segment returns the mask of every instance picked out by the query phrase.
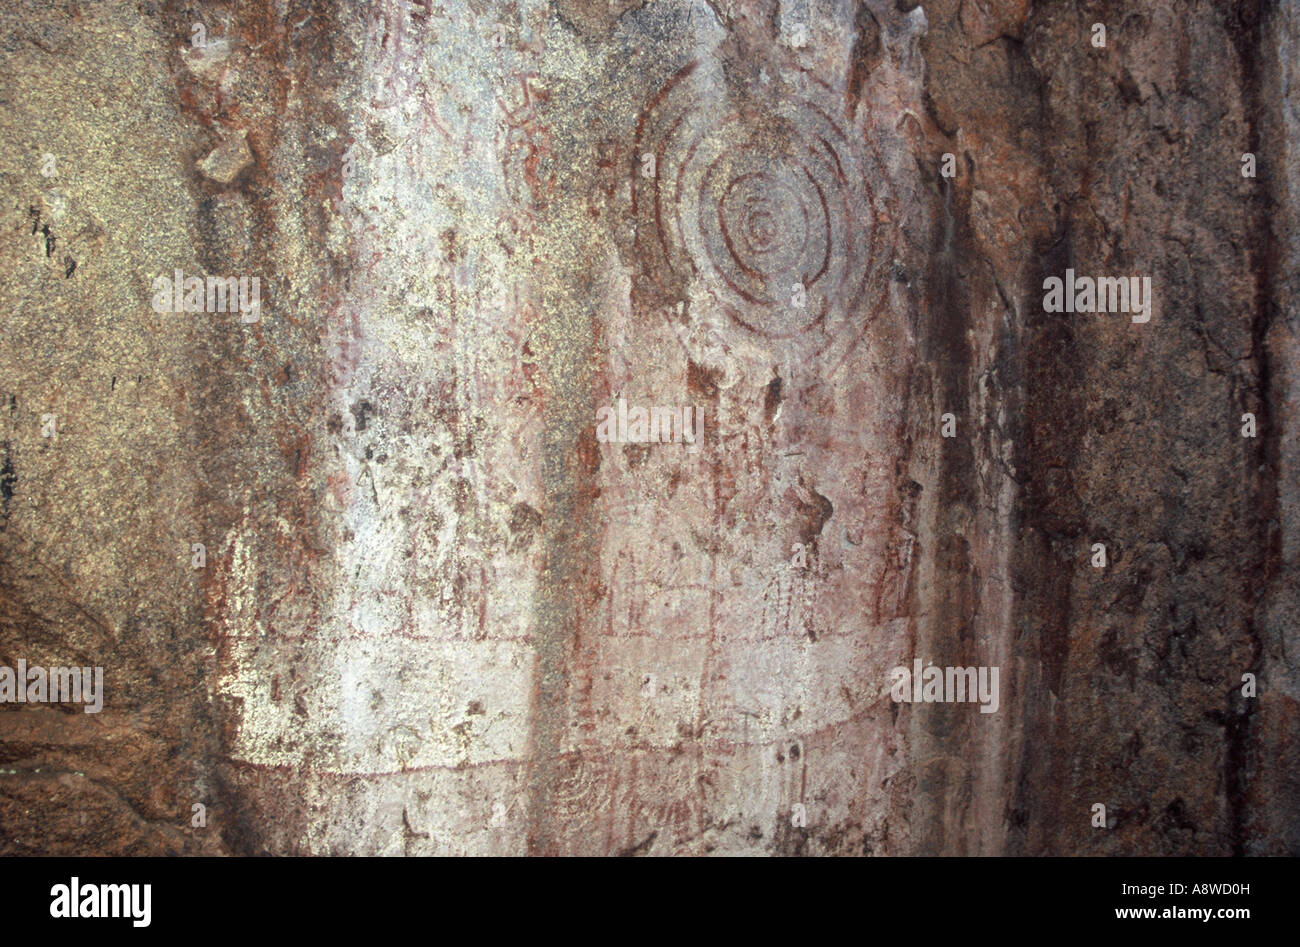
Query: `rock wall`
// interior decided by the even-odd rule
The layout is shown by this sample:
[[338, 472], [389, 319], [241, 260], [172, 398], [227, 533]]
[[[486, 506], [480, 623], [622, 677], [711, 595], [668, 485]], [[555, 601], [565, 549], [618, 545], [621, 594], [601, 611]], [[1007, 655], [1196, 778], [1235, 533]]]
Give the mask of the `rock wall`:
[[[1300, 848], [1297, 730], [1297, 351], [1300, 11], [1294, 3], [662, 0], [23, 3], [0, 9], [0, 190], [6, 222], [0, 242], [0, 665], [103, 666], [103, 710], [41, 701], [0, 705], [0, 851], [9, 854], [1295, 854]], [[1093, 277], [1150, 277], [1151, 315], [1049, 311], [1044, 281], [1069, 271]], [[996, 667], [997, 707], [898, 700], [894, 668]], [[180, 276], [258, 278], [258, 306], [223, 306], [158, 288]], [[638, 409], [673, 408], [675, 443], [636, 442]]]

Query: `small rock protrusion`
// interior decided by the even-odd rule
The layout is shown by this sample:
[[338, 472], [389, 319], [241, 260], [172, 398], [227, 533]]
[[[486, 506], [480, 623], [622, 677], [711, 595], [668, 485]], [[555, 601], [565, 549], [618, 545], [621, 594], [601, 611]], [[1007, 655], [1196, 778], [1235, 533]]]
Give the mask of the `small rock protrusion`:
[[208, 39], [205, 45], [186, 48], [181, 52], [181, 59], [190, 73], [203, 80], [211, 80], [217, 77], [229, 58], [231, 51], [231, 42], [225, 38]]
[[245, 132], [241, 132], [223, 141], [198, 163], [198, 169], [205, 177], [224, 185], [232, 183], [253, 161], [253, 156], [247, 144]]

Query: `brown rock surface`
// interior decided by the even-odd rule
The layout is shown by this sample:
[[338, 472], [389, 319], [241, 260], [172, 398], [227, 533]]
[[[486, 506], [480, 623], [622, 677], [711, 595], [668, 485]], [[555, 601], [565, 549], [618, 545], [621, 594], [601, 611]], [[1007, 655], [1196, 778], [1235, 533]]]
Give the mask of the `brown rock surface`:
[[[0, 9], [0, 191], [7, 225], [0, 240], [0, 666], [103, 666], [103, 712], [62, 703], [0, 705], [0, 853], [771, 854], [1293, 854], [1300, 853], [1297, 647], [1300, 474], [1296, 325], [1300, 265], [1300, 16], [1292, 5], [1210, 2], [656, 2], [64, 3]], [[891, 700], [891, 669], [913, 662], [1000, 668], [999, 709]], [[1045, 311], [1044, 280], [1071, 269], [1088, 276], [1150, 276], [1152, 318]], [[597, 412], [620, 401], [703, 410], [701, 444], [607, 443], [597, 437]], [[261, 313], [155, 311], [156, 277], [259, 278]]]

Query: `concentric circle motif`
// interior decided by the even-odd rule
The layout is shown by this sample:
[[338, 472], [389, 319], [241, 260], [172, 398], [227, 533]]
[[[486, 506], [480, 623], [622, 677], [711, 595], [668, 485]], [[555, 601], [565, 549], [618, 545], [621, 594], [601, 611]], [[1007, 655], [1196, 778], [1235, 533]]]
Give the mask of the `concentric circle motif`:
[[639, 118], [632, 168], [638, 254], [643, 268], [669, 302], [687, 285], [702, 283], [735, 325], [768, 340], [804, 339], [815, 352], [847, 334], [859, 334], [883, 300], [892, 242], [876, 191], [885, 181], [883, 166], [870, 144], [834, 118], [844, 98], [810, 77], [781, 93], [761, 87], [742, 100], [725, 85], [718, 67], [696, 61], [679, 70], [650, 103]]

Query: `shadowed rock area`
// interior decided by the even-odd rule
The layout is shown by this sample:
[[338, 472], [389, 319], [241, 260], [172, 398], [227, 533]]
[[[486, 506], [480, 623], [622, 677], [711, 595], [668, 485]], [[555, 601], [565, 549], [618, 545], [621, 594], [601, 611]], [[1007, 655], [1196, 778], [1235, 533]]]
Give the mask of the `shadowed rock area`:
[[[1299, 854], [1300, 352], [1296, 337], [1300, 274], [1300, 7], [1291, 2], [730, 1], [10, 2], [0, 20], [0, 854], [1251, 855]], [[900, 699], [896, 667], [997, 669], [993, 702]], [[24, 667], [103, 669], [102, 710], [41, 691], [2, 674]], [[1047, 281], [1070, 273], [1098, 290], [1054, 306]]]

